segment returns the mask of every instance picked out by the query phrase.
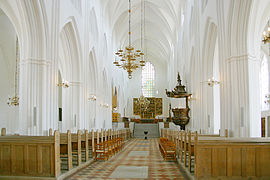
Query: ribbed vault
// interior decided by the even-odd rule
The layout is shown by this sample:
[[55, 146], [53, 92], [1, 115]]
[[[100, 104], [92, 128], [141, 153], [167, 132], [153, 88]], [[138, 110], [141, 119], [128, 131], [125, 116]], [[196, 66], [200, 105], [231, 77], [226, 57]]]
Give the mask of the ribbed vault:
[[[182, 1], [176, 0], [145, 0], [145, 25], [144, 50], [148, 52], [148, 58], [153, 58], [152, 63], [158, 63], [167, 64], [169, 60], [170, 53], [173, 48], [175, 41], [177, 37], [177, 33], [176, 28], [179, 27], [178, 23], [181, 17], [180, 9]], [[104, 8], [105, 19], [113, 31], [112, 37], [116, 48], [128, 44], [128, 0], [117, 0], [111, 1], [103, 0], [101, 4]], [[140, 48], [141, 42], [141, 0], [131, 0], [132, 4], [131, 30], [132, 32], [132, 45], [136, 47], [136, 49]]]

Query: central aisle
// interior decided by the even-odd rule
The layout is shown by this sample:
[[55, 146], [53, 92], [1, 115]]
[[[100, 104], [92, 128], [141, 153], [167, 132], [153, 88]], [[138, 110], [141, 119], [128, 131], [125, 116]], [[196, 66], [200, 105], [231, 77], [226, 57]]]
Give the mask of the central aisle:
[[132, 139], [127, 143], [125, 148], [119, 153], [105, 162], [101, 160], [94, 162], [89, 166], [68, 179], [74, 180], [81, 179], [128, 179], [132, 178], [141, 179], [188, 179], [184, 172], [182, 171], [180, 166], [176, 162], [172, 161], [164, 161], [159, 151], [158, 143], [158, 139], [151, 139], [147, 140], [141, 139]]

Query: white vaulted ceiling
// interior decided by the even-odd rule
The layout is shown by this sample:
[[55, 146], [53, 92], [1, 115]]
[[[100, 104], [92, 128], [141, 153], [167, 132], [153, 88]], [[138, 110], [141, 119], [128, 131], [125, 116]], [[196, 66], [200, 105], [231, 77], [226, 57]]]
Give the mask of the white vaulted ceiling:
[[[181, 15], [180, 10], [182, 0], [142, 0], [146, 2], [145, 3], [145, 23], [144, 52], [147, 48], [147, 57], [153, 64], [158, 63], [167, 64], [170, 58], [171, 50], [173, 49], [177, 35], [176, 31], [177, 27], [179, 27]], [[107, 19], [107, 24], [112, 28], [113, 32], [113, 41], [117, 47], [123, 46], [128, 44], [128, 0], [103, 0], [101, 5], [105, 7], [104, 9], [105, 19]], [[141, 41], [141, 0], [131, 0], [131, 9], [132, 13], [131, 18], [132, 45], [137, 49], [141, 48], [140, 47]]]

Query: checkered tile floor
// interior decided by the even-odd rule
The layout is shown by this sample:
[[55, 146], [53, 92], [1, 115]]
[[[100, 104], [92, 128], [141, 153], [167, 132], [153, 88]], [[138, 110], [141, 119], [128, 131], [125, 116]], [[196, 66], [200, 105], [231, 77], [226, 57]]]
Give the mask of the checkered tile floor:
[[[176, 162], [172, 161], [164, 161], [160, 153], [158, 146], [158, 139], [151, 139], [147, 140], [139, 139], [132, 139], [127, 143], [125, 148], [119, 153], [105, 162], [101, 160], [94, 162], [87, 167], [68, 179], [73, 180], [77, 180], [96, 179], [154, 179], [175, 179], [179, 180], [184, 179], [188, 179], [184, 172], [181, 168]], [[132, 173], [132, 178], [130, 177]]]

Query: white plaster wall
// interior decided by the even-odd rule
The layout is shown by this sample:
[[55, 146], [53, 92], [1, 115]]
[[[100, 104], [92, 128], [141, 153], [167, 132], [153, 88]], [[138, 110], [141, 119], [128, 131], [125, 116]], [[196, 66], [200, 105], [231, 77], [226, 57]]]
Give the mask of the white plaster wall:
[[14, 106], [8, 107], [7, 102], [8, 98], [14, 96], [15, 83], [16, 51], [16, 34], [15, 30], [13, 26], [8, 18], [0, 8], [0, 27], [1, 25], [0, 32], [0, 82], [1, 86], [0, 91], [0, 123], [1, 128], [6, 128], [8, 134], [18, 132], [18, 119], [19, 121], [18, 112], [19, 108]]

